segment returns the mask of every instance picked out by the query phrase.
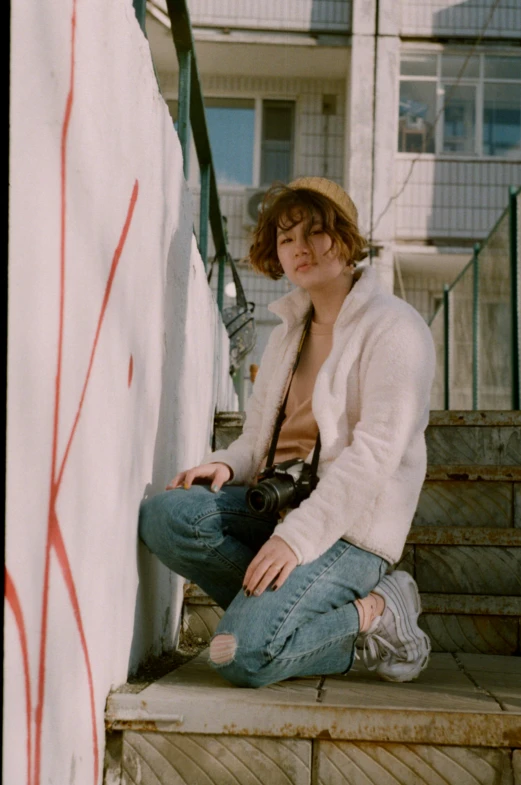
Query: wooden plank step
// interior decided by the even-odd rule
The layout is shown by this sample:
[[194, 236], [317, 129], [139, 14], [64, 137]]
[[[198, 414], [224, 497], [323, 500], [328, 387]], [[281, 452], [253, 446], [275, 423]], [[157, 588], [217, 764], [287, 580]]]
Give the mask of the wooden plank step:
[[510, 482], [517, 483], [521, 482], [521, 465], [504, 466], [502, 465], [497, 466], [481, 464], [436, 464], [430, 463], [427, 467], [425, 480], [449, 481], [490, 482]]
[[439, 545], [454, 546], [465, 545], [474, 546], [521, 546], [521, 528], [458, 527], [450, 526], [413, 526], [407, 538], [407, 544]]
[[521, 529], [521, 483], [498, 480], [496, 475], [493, 481], [449, 479], [445, 476], [442, 480], [426, 480], [423, 485], [412, 526], [451, 526], [488, 527], [492, 528], [513, 526]]

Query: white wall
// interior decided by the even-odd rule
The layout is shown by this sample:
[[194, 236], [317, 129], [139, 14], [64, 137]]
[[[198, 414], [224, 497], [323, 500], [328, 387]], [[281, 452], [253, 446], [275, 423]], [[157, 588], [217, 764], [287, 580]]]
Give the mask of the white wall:
[[109, 689], [126, 681], [128, 672], [150, 654], [173, 646], [177, 632], [179, 585], [136, 540], [137, 511], [143, 493], [161, 490], [178, 469], [198, 461], [209, 443], [214, 408], [237, 408], [227, 369], [227, 342], [192, 235], [191, 199], [182, 175], [180, 146], [153, 72], [148, 44], [137, 25], [131, 1], [43, 0], [38, 4], [16, 0], [11, 7], [11, 35], [8, 394], [3, 782], [13, 785], [81, 785], [101, 782], [104, 739], [104, 705]]

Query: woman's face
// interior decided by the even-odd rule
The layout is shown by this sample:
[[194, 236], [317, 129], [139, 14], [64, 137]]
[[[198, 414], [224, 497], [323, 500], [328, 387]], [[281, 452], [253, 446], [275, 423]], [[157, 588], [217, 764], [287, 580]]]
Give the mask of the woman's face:
[[322, 222], [318, 216], [314, 216], [310, 232], [306, 238], [306, 222], [302, 220], [289, 229], [277, 228], [277, 248], [278, 258], [285, 274], [292, 283], [309, 291], [334, 285], [345, 278], [347, 262], [346, 258], [340, 257], [332, 242], [331, 237], [323, 231]]

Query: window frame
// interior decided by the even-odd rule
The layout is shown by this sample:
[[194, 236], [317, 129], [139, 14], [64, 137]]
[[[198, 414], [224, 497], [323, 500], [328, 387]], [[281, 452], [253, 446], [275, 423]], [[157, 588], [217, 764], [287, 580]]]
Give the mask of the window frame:
[[[459, 56], [465, 58], [471, 50], [462, 48], [428, 47], [423, 46], [415, 47], [402, 47], [400, 54], [400, 66], [403, 56], [415, 54], [436, 57], [436, 74], [427, 76], [402, 75], [399, 71], [397, 96], [399, 97], [401, 82], [427, 82], [436, 84], [436, 91], [435, 119], [440, 114], [434, 133], [434, 152], [409, 152], [397, 150], [395, 154], [401, 158], [408, 159], [421, 156], [422, 160], [436, 159], [469, 161], [473, 160], [511, 163], [521, 161], [521, 150], [517, 156], [492, 156], [483, 154], [484, 110], [485, 85], [493, 84], [510, 85], [521, 85], [521, 76], [517, 79], [502, 79], [485, 77], [485, 57], [521, 58], [521, 50], [513, 50], [482, 48], [472, 52], [472, 56], [479, 58], [479, 74], [474, 77], [463, 77], [458, 81], [456, 77], [442, 77], [442, 61], [444, 56]], [[444, 115], [443, 108], [444, 94], [441, 88], [445, 85], [448, 89], [457, 82], [461, 86], [471, 86], [475, 88], [475, 135], [474, 152], [464, 153], [443, 151], [444, 123]], [[397, 115], [396, 128], [399, 129], [399, 100], [397, 100]], [[399, 134], [397, 133], [397, 147], [399, 143]]]
[[[213, 100], [245, 99], [254, 101], [254, 129], [253, 144], [252, 185], [217, 185], [229, 192], [242, 192], [246, 189], [261, 189], [267, 187], [261, 183], [261, 169], [263, 110], [264, 101], [276, 101], [293, 104], [293, 134], [291, 154], [292, 171], [295, 172], [298, 151], [299, 125], [298, 96], [294, 95], [274, 95], [269, 93], [255, 94], [243, 92], [228, 93], [208, 91], [204, 96]], [[199, 188], [199, 166], [193, 136], [190, 132], [189, 157], [189, 172], [188, 183], [191, 188]], [[178, 99], [176, 95], [165, 99], [170, 102]]]

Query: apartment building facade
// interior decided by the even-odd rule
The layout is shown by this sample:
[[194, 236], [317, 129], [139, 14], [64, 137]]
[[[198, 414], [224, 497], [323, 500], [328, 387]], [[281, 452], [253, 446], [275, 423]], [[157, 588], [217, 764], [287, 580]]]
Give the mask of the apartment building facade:
[[[474, 244], [484, 239], [507, 204], [509, 187], [521, 183], [521, 7], [518, 0], [293, 0], [283, 3], [272, 0], [189, 0], [189, 7], [222, 208], [226, 218], [232, 256], [241, 261], [249, 250], [251, 227], [266, 188], [275, 180], [287, 181], [298, 175], [326, 176], [345, 186], [359, 208], [360, 222], [370, 244], [372, 262], [388, 288], [409, 301], [427, 320], [434, 313], [445, 283], [450, 283], [471, 257]], [[177, 110], [178, 69], [165, 0], [147, 0], [147, 32], [160, 86], [175, 122]], [[255, 301], [259, 338], [250, 362], [258, 362], [274, 320], [265, 305], [287, 290], [287, 284], [258, 277], [241, 265], [241, 274], [248, 298]], [[193, 149], [189, 161], [189, 183], [195, 197], [200, 186], [197, 160]], [[224, 292], [233, 296], [231, 279]]]

